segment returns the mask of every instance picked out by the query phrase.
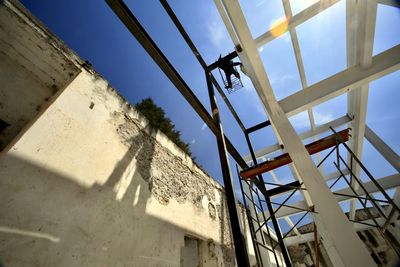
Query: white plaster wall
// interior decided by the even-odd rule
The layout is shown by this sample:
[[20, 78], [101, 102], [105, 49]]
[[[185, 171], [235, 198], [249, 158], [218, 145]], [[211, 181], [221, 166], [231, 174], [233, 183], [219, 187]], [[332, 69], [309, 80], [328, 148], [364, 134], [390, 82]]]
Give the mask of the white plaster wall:
[[223, 190], [219, 185], [195, 166], [191, 160], [161, 133], [146, 127], [146, 121], [130, 106], [101, 78], [83, 71], [10, 149], [0, 160], [0, 259], [7, 266], [179, 266], [181, 249], [184, 244], [184, 235], [189, 234], [203, 240], [202, 266], [233, 266], [234, 257]]
[[62, 42], [53, 36], [31, 16], [25, 14], [26, 10], [17, 2], [0, 1], [0, 78], [1, 82], [0, 91], [0, 119], [11, 125], [0, 134], [0, 151], [17, 135], [28, 122], [34, 118], [56, 92], [65, 86], [77, 74], [79, 62], [68, 49], [64, 48]]
[[0, 0], [0, 118], [12, 124], [0, 141], [8, 145], [0, 154], [0, 265], [11, 266], [180, 266], [184, 235], [198, 239], [198, 266], [233, 266], [235, 261], [225, 197], [223, 188], [194, 164], [192, 160], [162, 134], [149, 128], [145, 119], [140, 115], [102, 79], [42, 25], [18, 1]]
[[0, 150], [6, 146], [17, 134], [38, 112], [44, 103], [54, 94], [24, 68], [0, 51], [0, 79], [1, 83], [0, 92], [0, 119], [10, 124], [0, 135]]

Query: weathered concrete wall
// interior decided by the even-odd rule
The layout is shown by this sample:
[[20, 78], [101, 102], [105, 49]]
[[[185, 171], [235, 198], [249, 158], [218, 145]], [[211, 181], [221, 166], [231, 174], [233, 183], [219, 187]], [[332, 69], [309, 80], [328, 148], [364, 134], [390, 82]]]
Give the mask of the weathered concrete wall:
[[77, 74], [78, 70], [76, 65], [78, 62], [71, 53], [66, 52], [61, 41], [53, 36], [31, 16], [24, 15], [24, 10], [16, 1], [14, 5], [7, 1], [0, 1], [0, 78], [1, 82], [0, 91], [0, 120], [4, 121], [10, 125], [4, 131], [0, 132], [0, 150], [4, 148], [22, 129], [26, 124], [33, 119], [59, 89], [64, 87]]
[[203, 266], [233, 266], [234, 258], [223, 189], [200, 169], [180, 150], [162, 134], [147, 127], [147, 121], [129, 105], [101, 78], [84, 71], [76, 78], [10, 149], [0, 159], [0, 203], [1, 225], [5, 230], [0, 235], [0, 257], [6, 266], [91, 266], [179, 266], [181, 249], [184, 245], [184, 235], [190, 235], [199, 238]]
[[[18, 266], [217, 266], [235, 266], [235, 260], [224, 189], [195, 165], [193, 161], [163, 134], [148, 127], [146, 119], [142, 116], [109, 86], [107, 82], [87, 66], [36, 20], [17, 2], [2, 1], [0, 7], [0, 80], [3, 85], [0, 90], [0, 118], [12, 125], [1, 135], [0, 174], [0, 263], [7, 267]], [[244, 228], [249, 229], [243, 212]]]

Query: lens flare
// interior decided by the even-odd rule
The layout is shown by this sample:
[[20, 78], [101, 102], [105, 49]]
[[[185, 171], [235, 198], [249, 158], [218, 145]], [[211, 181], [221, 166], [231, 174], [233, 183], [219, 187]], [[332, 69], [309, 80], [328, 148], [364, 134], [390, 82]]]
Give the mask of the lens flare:
[[282, 17], [282, 18], [276, 20], [271, 23], [270, 27], [270, 31], [272, 35], [276, 37], [280, 36], [286, 32], [288, 27], [288, 20], [286, 17]]

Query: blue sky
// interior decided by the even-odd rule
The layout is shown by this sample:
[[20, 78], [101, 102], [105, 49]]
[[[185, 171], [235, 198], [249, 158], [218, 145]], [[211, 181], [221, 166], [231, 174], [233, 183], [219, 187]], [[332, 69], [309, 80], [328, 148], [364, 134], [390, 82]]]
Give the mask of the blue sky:
[[[215, 138], [209, 130], [176, 89], [103, 1], [93, 0], [82, 1], [20, 0], [24, 5], [83, 59], [89, 60], [97, 71], [106, 79], [132, 104], [150, 96], [162, 108], [181, 132], [183, 140], [191, 144], [191, 148], [199, 164], [218, 181], [222, 183], [220, 167]], [[345, 1], [343, 0], [297, 27], [297, 32], [308, 84], [311, 85], [345, 69], [346, 63]], [[203, 71], [158, 1], [126, 1], [129, 7], [208, 110], [210, 110], [205, 80]], [[191, 1], [173, 0], [170, 4], [207, 63], [209, 64], [216, 60], [220, 54], [225, 55], [233, 50], [233, 45], [212, 0]], [[400, 153], [400, 142], [398, 136], [400, 118], [399, 97], [400, 72], [398, 71], [371, 83], [370, 88], [367, 118], [367, 124], [375, 131], [398, 153]], [[289, 34], [286, 33], [259, 49], [261, 57], [277, 98], [281, 99], [302, 89]], [[242, 0], [240, 2], [254, 38], [268, 30], [271, 24], [284, 15], [281, 0]], [[400, 28], [394, 25], [400, 25], [400, 13], [396, 8], [379, 5], [375, 36], [374, 55], [400, 43]], [[228, 97], [247, 128], [264, 121], [267, 117], [249, 79], [243, 77], [244, 88]], [[347, 97], [342, 95], [314, 108], [316, 124], [319, 125], [347, 114]], [[248, 151], [243, 134], [221, 98], [217, 96], [225, 133], [244, 156]], [[378, 177], [395, 173], [394, 169], [366, 142], [363, 156], [372, 173]], [[251, 137], [256, 150], [275, 143], [276, 139], [270, 127], [252, 134]], [[310, 128], [307, 115], [304, 111], [290, 119], [297, 132], [303, 132]], [[316, 1], [312, 0], [291, 0], [292, 12], [296, 14]], [[281, 179], [287, 181], [291, 179], [289, 170], [276, 170]]]

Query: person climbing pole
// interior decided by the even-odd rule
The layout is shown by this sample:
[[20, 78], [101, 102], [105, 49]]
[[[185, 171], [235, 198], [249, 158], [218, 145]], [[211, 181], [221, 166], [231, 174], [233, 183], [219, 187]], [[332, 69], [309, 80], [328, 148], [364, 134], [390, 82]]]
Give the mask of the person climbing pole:
[[240, 75], [238, 71], [233, 67], [238, 66], [242, 66], [242, 63], [238, 62], [233, 62], [233, 60], [222, 58], [220, 54], [219, 60], [218, 58], [219, 64], [219, 68], [223, 70], [225, 74], [227, 82], [227, 85], [224, 87], [232, 89], [232, 82], [231, 77], [233, 74], [236, 78], [240, 79]]

